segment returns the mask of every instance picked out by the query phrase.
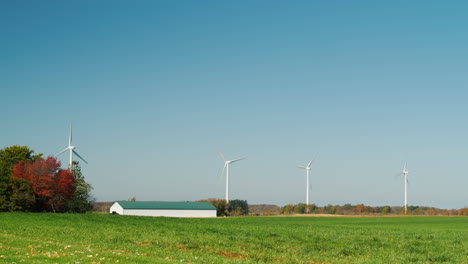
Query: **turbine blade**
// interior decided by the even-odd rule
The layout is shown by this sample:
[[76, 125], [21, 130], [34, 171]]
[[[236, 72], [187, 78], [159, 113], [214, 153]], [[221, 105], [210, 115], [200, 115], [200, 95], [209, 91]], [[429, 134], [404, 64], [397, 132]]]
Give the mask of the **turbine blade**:
[[220, 184], [223, 178], [224, 173], [226, 166], [226, 162], [223, 167], [222, 171], [219, 177], [218, 178], [218, 184]]
[[225, 162], [220, 176], [219, 180], [223, 179], [226, 167], [227, 167], [227, 162]]
[[69, 142], [69, 146], [73, 145], [72, 144], [72, 127], [70, 124], [70, 129]]
[[311, 160], [307, 166], [307, 167], [311, 167], [310, 166], [315, 160], [318, 154], [316, 154], [312, 160]]
[[225, 157], [222, 152], [219, 152], [220, 155], [224, 161], [226, 161]]
[[231, 159], [230, 163], [236, 162], [241, 160], [246, 159], [245, 157], [243, 158], [232, 160]]
[[308, 169], [306, 167], [298, 165], [298, 168], [304, 169]]
[[76, 156], [77, 156], [87, 164], [89, 163], [81, 157], [74, 149], [73, 152]]
[[66, 148], [55, 155], [54, 156], [56, 157], [68, 150], [69, 148], [68, 147]]

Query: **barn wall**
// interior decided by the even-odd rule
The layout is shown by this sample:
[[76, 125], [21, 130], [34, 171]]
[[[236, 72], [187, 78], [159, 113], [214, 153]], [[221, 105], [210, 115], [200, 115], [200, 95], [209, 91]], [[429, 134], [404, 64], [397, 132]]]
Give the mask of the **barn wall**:
[[114, 212], [118, 214], [122, 215], [124, 214], [124, 210], [123, 209], [118, 203], [114, 203], [110, 208], [109, 210], [111, 214]]
[[145, 210], [141, 209], [137, 210], [133, 209], [126, 209], [123, 214], [126, 215], [149, 216], [156, 216], [177, 217], [216, 217], [216, 210]]

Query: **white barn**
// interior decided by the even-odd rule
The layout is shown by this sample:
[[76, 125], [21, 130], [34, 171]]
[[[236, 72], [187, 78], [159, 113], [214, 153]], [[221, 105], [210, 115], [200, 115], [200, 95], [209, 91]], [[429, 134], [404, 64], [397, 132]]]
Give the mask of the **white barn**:
[[176, 202], [144, 201], [116, 201], [110, 208], [110, 213], [113, 214], [125, 215], [146, 216], [182, 217], [216, 217], [217, 208], [208, 202]]

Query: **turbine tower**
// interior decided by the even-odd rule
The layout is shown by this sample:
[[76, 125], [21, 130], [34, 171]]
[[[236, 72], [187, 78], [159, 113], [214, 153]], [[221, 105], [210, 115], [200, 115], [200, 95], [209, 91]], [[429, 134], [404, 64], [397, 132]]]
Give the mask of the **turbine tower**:
[[307, 183], [306, 188], [306, 204], [307, 212], [309, 209], [309, 196], [310, 182], [309, 184], [310, 172], [311, 166], [315, 159], [315, 156], [314, 159], [313, 159], [309, 162], [307, 166], [303, 166], [299, 165], [298, 167], [306, 170], [306, 179]]
[[226, 171], [226, 193], [225, 198], [227, 203], [229, 203], [229, 165], [232, 163], [245, 159], [245, 158], [236, 159], [232, 160], [226, 160], [223, 154], [224, 153], [220, 153], [221, 156], [224, 161], [225, 161], [223, 169], [223, 174], [225, 169]]
[[55, 157], [57, 157], [63, 153], [68, 150], [70, 151], [69, 156], [69, 169], [73, 168], [72, 167], [73, 155], [73, 153], [77, 156], [87, 164], [89, 163], [81, 157], [75, 150], [76, 146], [72, 146], [72, 126], [70, 126], [70, 131], [68, 147], [56, 154]]
[[407, 166], [406, 162], [405, 162], [403, 170], [401, 174], [399, 175], [404, 175], [404, 180], [405, 184], [404, 191], [404, 213], [407, 214], [408, 202], [407, 198], [407, 194], [408, 176], [409, 172], [406, 167], [408, 167]]

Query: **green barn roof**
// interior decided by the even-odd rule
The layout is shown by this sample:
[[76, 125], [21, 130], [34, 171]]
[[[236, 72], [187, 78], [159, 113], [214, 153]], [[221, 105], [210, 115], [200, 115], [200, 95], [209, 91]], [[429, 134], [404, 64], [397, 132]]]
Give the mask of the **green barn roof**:
[[148, 210], [152, 209], [167, 210], [216, 210], [215, 206], [208, 202], [179, 202], [157, 201], [115, 201], [124, 209], [144, 209]]

